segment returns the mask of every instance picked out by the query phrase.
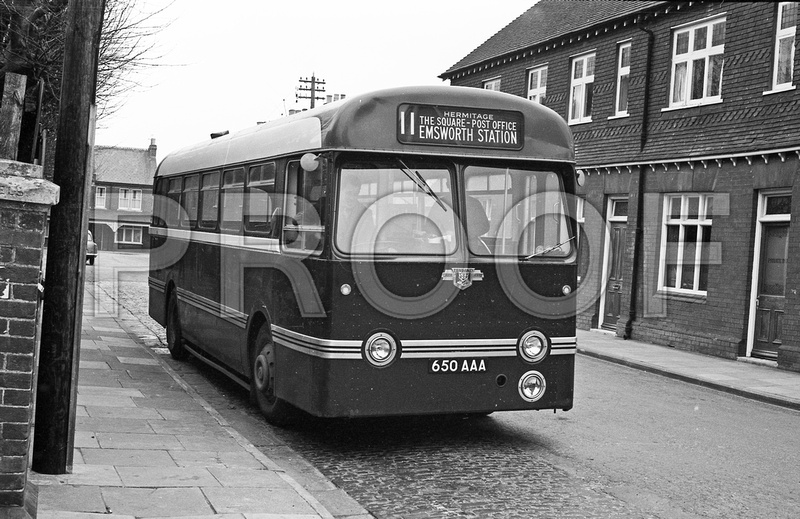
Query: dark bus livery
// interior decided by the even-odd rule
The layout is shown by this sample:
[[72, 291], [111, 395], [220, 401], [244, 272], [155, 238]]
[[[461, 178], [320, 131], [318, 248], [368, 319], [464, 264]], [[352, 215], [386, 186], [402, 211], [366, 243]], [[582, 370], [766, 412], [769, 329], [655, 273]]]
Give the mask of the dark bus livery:
[[441, 86], [398, 88], [369, 93], [210, 140], [169, 155], [160, 163], [156, 175], [149, 291], [149, 314], [166, 328], [169, 351], [177, 359], [191, 353], [249, 389], [264, 415], [273, 423], [285, 423], [300, 409], [320, 418], [457, 413], [482, 414], [505, 410], [568, 409], [572, 408], [575, 352], [576, 227], [571, 200], [576, 181], [571, 133], [562, 118], [553, 111], [519, 97], [477, 89]]

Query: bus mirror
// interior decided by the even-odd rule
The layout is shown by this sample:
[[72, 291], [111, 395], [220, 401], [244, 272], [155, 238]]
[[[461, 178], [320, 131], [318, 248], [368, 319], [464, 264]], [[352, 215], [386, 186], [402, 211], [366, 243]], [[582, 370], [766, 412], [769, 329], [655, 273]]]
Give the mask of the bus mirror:
[[578, 169], [576, 172], [576, 182], [579, 187], [582, 187], [585, 183], [586, 176], [584, 171], [582, 169]]
[[315, 171], [319, 166], [318, 157], [312, 153], [307, 153], [302, 156], [300, 160], [300, 164], [303, 170], [310, 172]]

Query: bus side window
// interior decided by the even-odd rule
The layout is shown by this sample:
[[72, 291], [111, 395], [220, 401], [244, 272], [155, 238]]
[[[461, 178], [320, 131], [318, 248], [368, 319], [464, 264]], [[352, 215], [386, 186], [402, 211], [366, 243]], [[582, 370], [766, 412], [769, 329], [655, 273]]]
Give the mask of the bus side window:
[[272, 232], [271, 223], [272, 214], [278, 206], [275, 191], [276, 164], [274, 162], [250, 167], [248, 171], [247, 188], [245, 202], [245, 230], [261, 233], [268, 233]]
[[233, 170], [226, 170], [223, 175], [223, 181], [221, 198], [222, 202], [221, 228], [227, 230], [240, 230], [242, 225], [244, 184], [244, 168], [238, 168]]
[[182, 178], [174, 178], [169, 180], [169, 188], [166, 196], [175, 203], [167, 204], [165, 221], [168, 227], [177, 227], [179, 223], [180, 211], [180, 203]]
[[153, 201], [153, 212], [151, 220], [151, 225], [154, 227], [162, 227], [166, 225], [166, 217], [165, 213], [166, 207], [165, 200], [168, 182], [162, 178], [156, 180], [153, 192], [154, 196]]
[[199, 179], [197, 175], [191, 175], [184, 179], [182, 199], [182, 205], [185, 211], [181, 216], [181, 227], [187, 228], [196, 226], [199, 197]]
[[299, 162], [295, 161], [289, 163], [287, 169], [287, 194], [283, 233], [283, 244], [289, 248], [316, 251], [321, 251], [323, 243], [325, 206], [326, 194], [321, 171], [322, 167], [310, 172], [302, 169]]
[[200, 202], [200, 210], [199, 227], [207, 229], [215, 229], [219, 211], [219, 190], [220, 172], [215, 172], [202, 175]]

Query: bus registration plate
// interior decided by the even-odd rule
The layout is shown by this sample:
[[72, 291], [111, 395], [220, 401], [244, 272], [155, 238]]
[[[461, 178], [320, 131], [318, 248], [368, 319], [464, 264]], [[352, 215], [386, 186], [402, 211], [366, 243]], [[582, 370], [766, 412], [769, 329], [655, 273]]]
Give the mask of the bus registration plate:
[[485, 359], [467, 358], [463, 359], [434, 359], [429, 364], [429, 373], [435, 374], [454, 373], [471, 373], [486, 372], [487, 370]]

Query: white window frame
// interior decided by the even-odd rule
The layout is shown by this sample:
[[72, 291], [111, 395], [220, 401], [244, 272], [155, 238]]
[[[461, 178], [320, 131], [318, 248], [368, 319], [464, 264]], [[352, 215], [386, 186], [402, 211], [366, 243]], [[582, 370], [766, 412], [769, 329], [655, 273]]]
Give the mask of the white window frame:
[[[659, 290], [668, 293], [689, 294], [703, 296], [707, 295], [707, 288], [700, 290], [699, 285], [703, 254], [712, 252], [711, 243], [708, 244], [709, 250], [705, 252], [702, 233], [704, 227], [713, 228], [712, 208], [709, 204], [709, 200], [713, 200], [715, 194], [709, 193], [682, 193], [664, 195], [663, 213], [661, 233], [661, 242], [658, 284]], [[691, 289], [683, 286], [683, 272], [686, 228], [691, 226], [698, 227], [694, 243], [695, 247], [693, 263], [694, 269]], [[675, 286], [667, 286], [667, 238], [669, 226], [679, 226], [679, 234], [676, 255], [676, 271]], [[681, 199], [681, 215], [674, 219], [671, 214], [672, 199]], [[689, 214], [689, 201], [693, 198], [698, 198], [698, 213], [696, 218], [691, 218]]]
[[131, 199], [131, 206], [130, 210], [135, 211], [142, 211], [142, 189], [134, 189], [130, 191], [132, 196]]
[[[797, 23], [796, 19], [800, 14], [800, 7], [797, 2], [778, 2], [777, 9], [776, 32], [774, 54], [772, 78], [772, 90], [766, 93], [785, 91], [795, 89], [794, 82], [795, 39], [796, 37], [797, 25], [789, 26], [782, 29], [784, 14], [784, 8], [794, 4], [796, 10], [795, 19], [795, 24]], [[790, 39], [788, 62], [790, 64], [789, 71], [789, 80], [785, 82], [779, 83], [779, 74], [781, 57], [787, 57], [781, 53], [781, 43]]]
[[482, 87], [487, 90], [500, 91], [501, 87], [501, 77], [497, 77], [493, 78], [484, 81]]
[[[572, 58], [570, 66], [570, 101], [568, 107], [569, 112], [568, 119], [568, 124], [580, 124], [592, 122], [591, 111], [591, 103], [587, 103], [593, 96], [594, 73], [596, 61], [596, 55], [594, 51], [589, 53], [583, 54]], [[590, 105], [587, 110], [587, 104]]]
[[100, 209], [106, 209], [106, 187], [100, 186], [96, 186], [95, 197], [95, 208]]
[[[619, 43], [617, 54], [617, 74], [614, 117], [626, 117], [630, 115], [628, 111], [630, 88], [630, 62], [632, 58], [631, 53], [632, 52], [631, 41], [628, 41]], [[623, 80], [627, 81], [628, 90], [626, 92], [626, 104], [624, 109], [620, 110], [621, 91]], [[623, 65], [623, 59], [626, 49], [628, 58], [627, 65]]]
[[[719, 16], [673, 29], [672, 48], [672, 61], [670, 81], [669, 109], [685, 108], [722, 102], [722, 80], [724, 73], [724, 41], [727, 34], [723, 33], [722, 43], [713, 46], [713, 32], [716, 25], [720, 23], [725, 31], [726, 16]], [[698, 61], [702, 61], [704, 69], [702, 89], [703, 93], [701, 97], [692, 100], [692, 92], [694, 69]], [[719, 56], [723, 59], [720, 65], [718, 92], [711, 94], [711, 60]], [[702, 48], [695, 50], [696, 40], [700, 35], [705, 28], [705, 44]], [[687, 37], [687, 51], [677, 54], [680, 48], [679, 41], [683, 36]], [[677, 72], [682, 68], [684, 72], [681, 79]], [[676, 99], [681, 91], [683, 97]]]
[[142, 189], [136, 189], [120, 188], [119, 193], [118, 209], [120, 210], [141, 212], [142, 208]]
[[533, 68], [528, 71], [528, 82], [527, 99], [536, 103], [543, 104], [546, 99], [546, 84], [547, 80], [548, 66], [544, 65]]
[[[115, 243], [120, 244], [139, 245], [143, 245], [143, 226], [127, 225], [121, 225], [114, 234], [115, 238]], [[120, 233], [124, 236], [120, 240]], [[128, 236], [130, 233], [130, 239]]]

